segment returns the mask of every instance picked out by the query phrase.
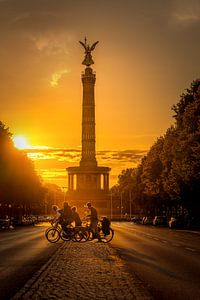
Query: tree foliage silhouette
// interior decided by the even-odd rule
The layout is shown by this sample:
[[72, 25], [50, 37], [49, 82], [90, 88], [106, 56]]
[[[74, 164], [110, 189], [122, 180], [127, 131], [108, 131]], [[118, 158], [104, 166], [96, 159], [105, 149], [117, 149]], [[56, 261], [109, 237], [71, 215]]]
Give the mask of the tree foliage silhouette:
[[44, 190], [42, 186], [41, 181], [35, 171], [34, 166], [32, 162], [23, 151], [16, 149], [13, 144], [11, 136], [13, 135], [9, 132], [9, 128], [7, 127], [0, 120], [0, 200], [1, 204], [10, 204], [14, 207], [23, 207], [25, 212], [31, 212], [34, 208], [37, 209], [43, 206]]
[[181, 95], [178, 103], [171, 108], [174, 112], [175, 124], [170, 127], [163, 136], [159, 137], [142, 160], [140, 165], [136, 168], [131, 177], [127, 176], [128, 170], [123, 170], [118, 179], [118, 188], [123, 191], [129, 186], [135, 196], [135, 203], [146, 209], [153, 211], [157, 210], [166, 211], [166, 208], [170, 210], [174, 207], [180, 207], [184, 208], [191, 218], [198, 219], [200, 216], [200, 151], [200, 78], [191, 83], [190, 88], [186, 92]]

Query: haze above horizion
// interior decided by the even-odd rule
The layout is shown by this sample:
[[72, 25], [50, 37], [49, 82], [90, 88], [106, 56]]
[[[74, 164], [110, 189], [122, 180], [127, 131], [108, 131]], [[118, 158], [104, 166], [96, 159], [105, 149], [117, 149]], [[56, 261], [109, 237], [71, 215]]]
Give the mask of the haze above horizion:
[[98, 46], [95, 50], [93, 57], [95, 64], [91, 66], [96, 72], [95, 100], [96, 104], [96, 144], [98, 164], [112, 167], [111, 183], [115, 183], [116, 178], [123, 168], [136, 166], [157, 137], [163, 134], [173, 122], [171, 106], [179, 100], [179, 96], [190, 84], [192, 80], [199, 78], [200, 62], [199, 58], [200, 48], [200, 0], [137, 1], [133, 0], [117, 1], [78, 0], [74, 1], [62, 0], [0, 0], [0, 96], [0, 120], [6, 124], [14, 135], [22, 138], [19, 148], [29, 148], [28, 153], [34, 159], [37, 170], [45, 180], [62, 185], [66, 182], [66, 167], [78, 164], [80, 159], [81, 141], [81, 117], [82, 95], [81, 73], [84, 69], [83, 62], [83, 51], [78, 41], [87, 36], [89, 44], [99, 40]]

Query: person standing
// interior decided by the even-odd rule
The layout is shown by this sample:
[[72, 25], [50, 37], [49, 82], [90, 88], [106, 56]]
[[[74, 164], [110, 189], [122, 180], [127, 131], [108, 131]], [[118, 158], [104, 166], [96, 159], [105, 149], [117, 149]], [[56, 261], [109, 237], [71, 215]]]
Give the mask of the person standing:
[[99, 233], [97, 225], [98, 225], [98, 216], [96, 208], [93, 207], [91, 203], [92, 202], [88, 202], [86, 205], [86, 207], [90, 210], [90, 214], [86, 217], [89, 217], [90, 219], [90, 227], [93, 231], [94, 233], [97, 237], [99, 242], [101, 242], [101, 238]]
[[82, 224], [82, 222], [79, 215], [77, 211], [77, 209], [74, 205], [72, 208], [72, 216], [74, 223], [75, 221], [75, 226], [81, 226]]

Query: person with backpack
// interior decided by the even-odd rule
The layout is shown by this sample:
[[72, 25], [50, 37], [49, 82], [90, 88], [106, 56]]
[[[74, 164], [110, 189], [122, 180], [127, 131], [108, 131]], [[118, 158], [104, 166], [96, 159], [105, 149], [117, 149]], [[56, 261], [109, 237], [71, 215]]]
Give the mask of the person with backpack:
[[60, 217], [59, 221], [63, 230], [66, 231], [67, 227], [68, 226], [72, 223], [73, 219], [72, 209], [71, 208], [67, 202], [64, 202], [63, 204], [63, 208], [60, 212]]
[[72, 213], [73, 221], [75, 222], [75, 226], [81, 226], [82, 224], [82, 222], [79, 215], [77, 211], [77, 209], [74, 205], [72, 208]]
[[98, 216], [96, 208], [95, 209], [89, 201], [86, 205], [86, 207], [90, 210], [90, 214], [86, 217], [89, 217], [90, 221], [90, 227], [94, 233], [96, 237], [97, 237], [99, 242], [101, 242], [102, 241], [99, 233], [97, 225], [98, 225]]

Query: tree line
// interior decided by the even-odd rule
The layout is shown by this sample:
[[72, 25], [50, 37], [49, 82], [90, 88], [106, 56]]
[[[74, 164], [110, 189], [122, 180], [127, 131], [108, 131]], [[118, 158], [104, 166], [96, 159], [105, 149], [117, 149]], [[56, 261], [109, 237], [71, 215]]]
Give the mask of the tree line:
[[113, 193], [123, 192], [125, 210], [128, 210], [131, 192], [131, 201], [136, 212], [140, 212], [152, 214], [166, 214], [171, 215], [176, 214], [183, 215], [197, 224], [200, 218], [200, 174], [200, 78], [191, 83], [191, 86], [181, 95], [178, 103], [172, 107], [175, 121], [173, 125], [169, 128], [163, 136], [160, 136], [152, 146], [137, 168], [130, 168], [122, 171], [118, 178], [118, 183], [112, 189]]
[[44, 195], [45, 191], [43, 187], [40, 179], [38, 175], [36, 174], [33, 163], [27, 156], [24, 152], [15, 148], [12, 139], [12, 135], [10, 132], [8, 127], [0, 121], [0, 213], [2, 217], [6, 214], [8, 215], [29, 214], [33, 212], [35, 213], [39, 212], [43, 204]]
[[10, 218], [12, 216], [19, 219], [24, 215], [30, 215], [47, 214], [52, 212], [51, 209], [52, 204], [63, 202], [63, 193], [60, 187], [54, 184], [44, 184], [36, 172], [32, 160], [28, 158], [25, 152], [16, 148], [15, 147], [12, 140], [12, 135], [9, 130], [9, 129], [4, 123], [0, 121], [0, 218], [7, 216]]

